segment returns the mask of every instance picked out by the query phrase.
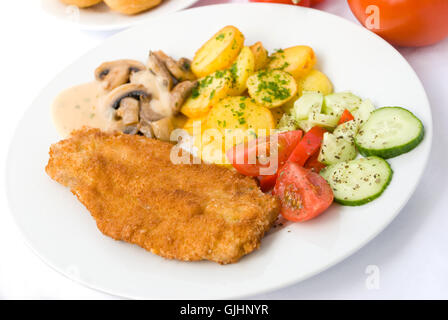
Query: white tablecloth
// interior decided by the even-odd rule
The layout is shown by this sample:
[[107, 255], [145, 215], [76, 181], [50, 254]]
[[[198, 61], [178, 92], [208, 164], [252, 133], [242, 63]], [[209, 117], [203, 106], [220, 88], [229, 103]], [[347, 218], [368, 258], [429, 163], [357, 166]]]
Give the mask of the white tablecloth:
[[[432, 153], [423, 179], [411, 200], [389, 227], [371, 242], [354, 255], [330, 269], [301, 283], [267, 294], [251, 297], [257, 299], [413, 299], [448, 299], [448, 192], [447, 188], [448, 130], [448, 39], [438, 44], [427, 48], [399, 49], [416, 71], [425, 86], [431, 103], [434, 120], [434, 141]], [[2, 97], [1, 110], [0, 160], [4, 167], [0, 171], [0, 273], [0, 299], [28, 298], [33, 299], [106, 299], [117, 298], [87, 288], [64, 277], [47, 266], [26, 246], [9, 212], [5, 195], [4, 165], [8, 147], [13, 132], [22, 114], [39, 92], [54, 75], [86, 51], [99, 44], [114, 32], [87, 32], [65, 24], [45, 14], [36, 0], [10, 1], [3, 4], [0, 14], [1, 43], [0, 76]], [[327, 0], [319, 8], [355, 21], [344, 0]], [[197, 5], [244, 1], [200, 0]], [[372, 271], [378, 276], [372, 282]]]

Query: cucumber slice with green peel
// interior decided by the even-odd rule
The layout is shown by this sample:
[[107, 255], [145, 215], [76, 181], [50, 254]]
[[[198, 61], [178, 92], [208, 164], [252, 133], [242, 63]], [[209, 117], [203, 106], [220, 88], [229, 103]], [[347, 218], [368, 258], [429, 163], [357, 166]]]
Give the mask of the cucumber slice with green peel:
[[388, 186], [392, 178], [393, 172], [388, 163], [384, 159], [373, 156], [372, 157], [362, 158], [354, 160], [341, 162], [327, 167], [322, 170], [320, 174], [329, 184], [334, 193], [335, 201], [343, 205], [352, 206], [357, 206], [365, 204], [372, 201], [380, 196]]
[[349, 160], [356, 159], [357, 153], [353, 139], [345, 139], [341, 136], [326, 132], [324, 135], [322, 145], [318, 157], [318, 161], [326, 165], [330, 165]]
[[334, 116], [340, 116], [346, 108], [351, 112], [360, 106], [362, 99], [350, 92], [340, 92], [331, 94], [325, 96], [323, 103], [322, 109], [322, 113]]
[[424, 135], [424, 127], [421, 121], [409, 111], [400, 107], [383, 107], [374, 111], [366, 122], [362, 125], [355, 138], [356, 146], [361, 154], [365, 156], [378, 156], [386, 159], [394, 157], [410, 151], [416, 147], [423, 139]]
[[324, 97], [321, 93], [315, 92], [304, 92], [300, 98], [295, 102], [291, 114], [297, 121], [302, 120], [308, 119], [311, 111], [314, 108], [318, 108], [320, 113]]

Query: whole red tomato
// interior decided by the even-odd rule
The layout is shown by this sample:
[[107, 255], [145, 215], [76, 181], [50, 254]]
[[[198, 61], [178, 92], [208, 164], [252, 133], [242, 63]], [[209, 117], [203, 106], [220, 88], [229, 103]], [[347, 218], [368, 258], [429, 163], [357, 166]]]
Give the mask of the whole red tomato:
[[306, 7], [309, 7], [319, 3], [323, 1], [324, 0], [249, 0], [252, 2], [257, 2], [276, 3], [289, 4], [293, 4]]
[[393, 44], [401, 46], [424, 46], [433, 44], [440, 41], [448, 36], [448, 0], [348, 0], [348, 4], [356, 17], [362, 24], [388, 41]]

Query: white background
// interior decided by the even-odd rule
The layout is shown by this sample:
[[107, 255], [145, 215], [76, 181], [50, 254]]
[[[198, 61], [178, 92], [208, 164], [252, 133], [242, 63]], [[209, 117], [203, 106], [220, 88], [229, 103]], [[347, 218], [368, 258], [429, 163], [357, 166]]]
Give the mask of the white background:
[[[448, 172], [447, 151], [448, 143], [448, 38], [440, 43], [430, 47], [415, 49], [399, 49], [416, 71], [422, 81], [430, 100], [434, 119], [434, 139], [433, 148], [425, 175], [411, 200], [389, 227], [360, 251], [336, 266], [302, 283], [267, 294], [251, 297], [255, 299], [448, 299], [448, 192], [447, 188]], [[23, 113], [46, 84], [67, 65], [90, 49], [98, 45], [114, 32], [89, 32], [79, 30], [76, 26], [63, 23], [45, 14], [40, 7], [40, 1], [33, 0], [11, 1], [4, 3], [0, 15], [0, 86], [1, 90], [0, 159], [1, 164], [0, 179], [0, 299], [117, 299], [112, 296], [89, 289], [67, 279], [47, 266], [28, 248], [13, 221], [7, 205], [4, 180], [5, 160], [14, 130]], [[356, 22], [344, 0], [328, 0], [318, 7]], [[366, 284], [369, 278], [367, 270], [372, 264], [379, 272], [379, 288], [373, 289]], [[197, 5], [227, 2], [243, 2], [243, 0], [200, 0]]]

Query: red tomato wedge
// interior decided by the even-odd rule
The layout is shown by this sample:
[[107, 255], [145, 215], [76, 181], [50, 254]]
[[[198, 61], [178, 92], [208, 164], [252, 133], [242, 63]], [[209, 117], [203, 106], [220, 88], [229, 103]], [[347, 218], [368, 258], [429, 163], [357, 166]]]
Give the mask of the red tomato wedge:
[[301, 222], [309, 220], [319, 215], [327, 209], [332, 204], [334, 197], [330, 186], [319, 174], [315, 173], [308, 169], [302, 167], [296, 163], [288, 162], [280, 171], [273, 193], [274, 195], [278, 196], [281, 202], [281, 215], [288, 220], [296, 222]]
[[319, 152], [317, 152], [310, 156], [310, 157], [306, 162], [304, 166], [305, 168], [309, 169], [314, 172], [319, 173], [322, 169], [326, 167], [324, 164], [318, 161]]
[[[243, 144], [237, 145], [229, 149], [226, 153], [227, 157], [237, 171], [242, 174], [248, 176], [273, 175], [277, 174], [278, 168], [282, 167], [302, 137], [303, 132], [300, 130], [296, 130], [278, 134], [270, 137], [262, 137]], [[275, 157], [276, 163], [271, 163], [271, 161]]]
[[310, 129], [304, 136], [302, 140], [298, 143], [296, 147], [289, 157], [287, 161], [292, 162], [299, 164], [300, 166], [304, 166], [309, 157], [315, 153], [318, 152], [322, 143], [324, 132], [325, 134], [326, 130], [320, 127], [316, 126]]
[[277, 178], [277, 174], [272, 174], [274, 175], [258, 176], [257, 178], [259, 182], [260, 188], [263, 192], [265, 192], [269, 191], [274, 188]]
[[355, 119], [353, 115], [351, 114], [349, 110], [345, 109], [341, 116], [339, 121], [338, 124], [342, 124], [344, 123]]

